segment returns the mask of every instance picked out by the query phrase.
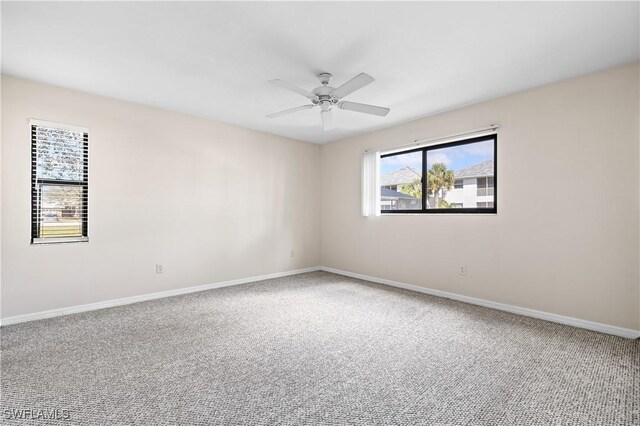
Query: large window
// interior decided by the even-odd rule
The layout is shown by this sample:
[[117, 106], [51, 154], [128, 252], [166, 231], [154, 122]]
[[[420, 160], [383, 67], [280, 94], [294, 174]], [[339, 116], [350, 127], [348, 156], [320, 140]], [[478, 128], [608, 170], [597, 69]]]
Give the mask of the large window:
[[453, 142], [428, 146], [423, 148], [383, 155], [380, 161], [381, 209], [383, 213], [497, 213], [496, 186], [497, 138], [495, 134]]
[[32, 159], [32, 186], [31, 243], [74, 242], [88, 240], [88, 134], [86, 130], [48, 123], [39, 122], [32, 120], [31, 125]]

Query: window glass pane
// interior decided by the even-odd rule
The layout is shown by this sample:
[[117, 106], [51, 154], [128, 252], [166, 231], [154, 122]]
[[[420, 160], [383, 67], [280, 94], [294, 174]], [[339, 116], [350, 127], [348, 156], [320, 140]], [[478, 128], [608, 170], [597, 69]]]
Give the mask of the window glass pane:
[[38, 191], [39, 195], [40, 214], [39, 223], [39, 238], [78, 237], [82, 236], [82, 223], [83, 215], [82, 203], [83, 187], [74, 185], [57, 185], [41, 184]]
[[478, 178], [477, 181], [477, 195], [480, 196], [487, 196], [486, 179], [484, 178]]
[[[492, 138], [486, 140], [443, 148], [427, 150], [427, 209], [440, 209], [460, 207], [469, 208], [478, 208], [480, 202], [493, 204], [494, 150], [494, 142]], [[489, 181], [491, 189], [487, 190]], [[476, 182], [476, 189], [472, 184]]]
[[422, 151], [413, 152], [383, 157], [380, 162], [381, 210], [422, 210]]
[[[494, 179], [495, 178], [491, 177], [488, 179], [487, 188], [487, 194], [485, 195], [493, 196], [494, 194]], [[494, 206], [489, 206], [492, 207]]]
[[38, 126], [36, 130], [37, 176], [38, 179], [48, 179], [81, 181], [83, 178], [83, 164], [84, 160], [83, 139], [83, 133], [78, 132], [74, 132], [64, 129], [51, 128]]

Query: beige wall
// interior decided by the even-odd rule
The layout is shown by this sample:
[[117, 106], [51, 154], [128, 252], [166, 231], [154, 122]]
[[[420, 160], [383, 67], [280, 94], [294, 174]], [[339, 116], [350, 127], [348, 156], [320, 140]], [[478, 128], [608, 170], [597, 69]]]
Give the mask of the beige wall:
[[[316, 266], [319, 262], [319, 146], [156, 109], [3, 76], [2, 89], [2, 318], [6, 317], [142, 294]], [[89, 243], [30, 246], [30, 118], [90, 127], [90, 178]], [[155, 263], [164, 264], [165, 274], [155, 274]]]
[[[324, 266], [523, 307], [636, 330], [640, 329], [639, 258], [639, 69], [636, 63], [425, 118], [361, 136], [333, 142], [321, 147], [322, 169], [321, 253]], [[360, 214], [360, 156], [364, 149], [382, 149], [405, 144], [417, 139], [427, 139], [483, 127], [493, 123], [500, 123], [498, 142], [498, 215], [401, 215], [364, 218]], [[467, 266], [467, 276], [457, 275], [460, 264]]]
[[[319, 146], [156, 109], [2, 76], [2, 199], [1, 318], [112, 299], [321, 265], [630, 329], [640, 329], [640, 232], [639, 67], [634, 64], [482, 103], [364, 135]], [[411, 215], [362, 218], [360, 214], [360, 155], [364, 149], [382, 149], [480, 127], [499, 122], [499, 215]], [[30, 148], [28, 118], [39, 119], [90, 127], [90, 243], [84, 244], [29, 246]], [[155, 275], [154, 264], [163, 263], [166, 273]], [[467, 276], [458, 276], [458, 266], [467, 266]]]

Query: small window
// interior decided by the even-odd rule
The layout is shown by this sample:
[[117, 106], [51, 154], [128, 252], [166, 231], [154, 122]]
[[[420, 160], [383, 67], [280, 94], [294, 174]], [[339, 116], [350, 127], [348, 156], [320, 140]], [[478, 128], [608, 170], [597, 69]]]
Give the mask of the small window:
[[84, 129], [76, 129], [68, 126], [32, 121], [31, 126], [32, 164], [32, 184], [31, 243], [42, 243], [88, 241], [88, 132]]
[[[381, 209], [382, 213], [445, 213], [449, 212], [462, 213], [496, 213], [496, 187], [497, 137], [496, 134], [430, 146], [381, 156], [380, 165]], [[473, 182], [477, 185], [474, 194]], [[466, 189], [463, 191], [455, 191], [455, 189]]]
[[494, 193], [494, 177], [483, 177], [481, 178], [477, 178], [477, 196], [492, 196]]
[[493, 207], [493, 202], [477, 202], [477, 207], [480, 208], [489, 208]]

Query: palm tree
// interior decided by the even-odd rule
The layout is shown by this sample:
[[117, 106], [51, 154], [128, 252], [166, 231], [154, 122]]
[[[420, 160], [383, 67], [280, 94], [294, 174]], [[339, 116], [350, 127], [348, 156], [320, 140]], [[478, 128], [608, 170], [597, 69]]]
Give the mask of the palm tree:
[[421, 178], [417, 178], [410, 183], [406, 184], [402, 184], [400, 188], [399, 187], [399, 192], [406, 194], [419, 199], [422, 199], [422, 182]]
[[[427, 173], [427, 186], [429, 195], [433, 195], [435, 208], [439, 208], [446, 207], [446, 205], [442, 205], [444, 200], [439, 199], [443, 191], [449, 190], [453, 187], [455, 180], [455, 176], [453, 171], [448, 169], [444, 163], [434, 163]], [[443, 198], [444, 194], [442, 194]]]

